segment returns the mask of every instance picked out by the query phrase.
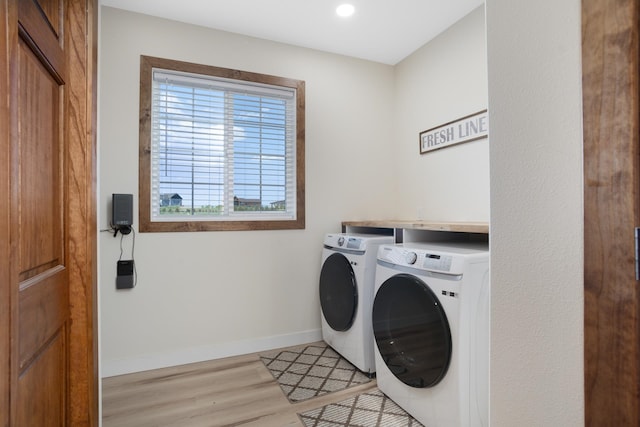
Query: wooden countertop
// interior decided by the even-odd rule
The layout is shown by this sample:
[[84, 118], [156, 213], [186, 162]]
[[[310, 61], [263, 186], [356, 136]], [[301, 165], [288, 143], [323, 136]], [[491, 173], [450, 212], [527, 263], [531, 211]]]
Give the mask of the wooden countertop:
[[449, 222], [439, 221], [417, 220], [368, 220], [364, 221], [342, 221], [342, 227], [364, 227], [387, 228], [396, 228], [422, 230], [458, 232], [477, 233], [489, 234], [489, 223], [485, 222]]

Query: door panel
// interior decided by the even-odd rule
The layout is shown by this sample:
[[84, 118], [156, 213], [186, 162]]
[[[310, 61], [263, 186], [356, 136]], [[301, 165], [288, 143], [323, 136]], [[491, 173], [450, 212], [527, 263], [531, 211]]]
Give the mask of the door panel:
[[62, 146], [60, 139], [60, 126], [61, 109], [60, 96], [61, 88], [29, 47], [21, 42], [19, 61], [19, 136], [18, 140], [20, 161], [19, 168], [18, 210], [19, 214], [18, 243], [20, 250], [20, 262], [19, 267], [20, 281], [25, 280], [59, 266], [63, 260], [63, 212], [61, 188], [62, 180], [60, 164], [60, 153]]
[[[12, 188], [14, 192], [12, 245], [15, 249], [15, 257], [17, 300], [14, 356], [17, 360], [15, 393], [12, 401], [14, 425], [65, 425], [67, 417], [66, 399], [68, 370], [67, 327], [69, 320], [68, 275], [65, 266], [65, 229], [64, 212], [65, 154], [66, 144], [64, 126], [65, 109], [64, 56], [55, 28], [61, 31], [59, 19], [53, 24], [47, 20], [47, 14], [33, 1], [18, 1], [18, 42], [15, 58], [14, 74], [11, 78], [13, 89], [14, 132], [12, 140], [16, 173]], [[50, 0], [46, 5], [50, 15], [60, 10], [61, 4]]]
[[46, 346], [48, 341], [62, 329], [68, 317], [68, 309], [67, 305], [68, 297], [64, 271], [59, 267], [28, 282], [22, 282], [28, 286], [20, 291], [19, 312], [19, 367], [23, 370], [31, 360], [38, 355], [41, 348]]
[[61, 330], [55, 334], [44, 350], [20, 376], [16, 399], [19, 403], [17, 407], [16, 426], [65, 426], [65, 386], [66, 344], [65, 331]]
[[[55, 23], [48, 20], [46, 14], [35, 0], [18, 0], [19, 26], [20, 35], [27, 43], [32, 45], [35, 51], [41, 52], [45, 63], [50, 64], [51, 72], [60, 76], [65, 75], [65, 59], [63, 51], [62, 42], [59, 36], [62, 31], [62, 21], [58, 18]], [[59, 12], [63, 12], [63, 4], [62, 0], [52, 1], [45, 2], [50, 5], [49, 9], [57, 8]]]
[[49, 25], [56, 36], [60, 34], [62, 26], [61, 16], [62, 6], [62, 0], [38, 0], [38, 4], [40, 9], [47, 19]]

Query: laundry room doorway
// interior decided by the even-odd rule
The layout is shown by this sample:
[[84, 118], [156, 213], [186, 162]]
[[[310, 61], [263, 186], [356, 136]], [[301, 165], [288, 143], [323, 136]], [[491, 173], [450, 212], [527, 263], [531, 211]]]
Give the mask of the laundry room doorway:
[[640, 421], [640, 399], [638, 385], [640, 381], [640, 289], [637, 274], [635, 256], [638, 235], [634, 228], [640, 226], [639, 117], [639, 32], [638, 23], [640, 2], [633, 0], [582, 0], [583, 116], [584, 150], [584, 285], [585, 426], [620, 425], [637, 425]]

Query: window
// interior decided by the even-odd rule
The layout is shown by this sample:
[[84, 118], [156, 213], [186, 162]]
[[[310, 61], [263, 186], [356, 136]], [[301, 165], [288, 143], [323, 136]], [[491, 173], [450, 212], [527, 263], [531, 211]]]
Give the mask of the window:
[[139, 213], [141, 231], [196, 231], [219, 230], [304, 229], [304, 107], [305, 85], [303, 81], [145, 56], [141, 56]]

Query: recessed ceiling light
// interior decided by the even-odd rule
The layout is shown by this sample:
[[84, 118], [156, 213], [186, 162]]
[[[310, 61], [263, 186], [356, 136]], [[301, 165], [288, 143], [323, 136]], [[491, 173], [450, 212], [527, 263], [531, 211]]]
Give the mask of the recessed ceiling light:
[[343, 4], [339, 6], [338, 6], [336, 10], [336, 12], [339, 16], [344, 17], [348, 17], [354, 14], [355, 10], [354, 6], [350, 4]]

